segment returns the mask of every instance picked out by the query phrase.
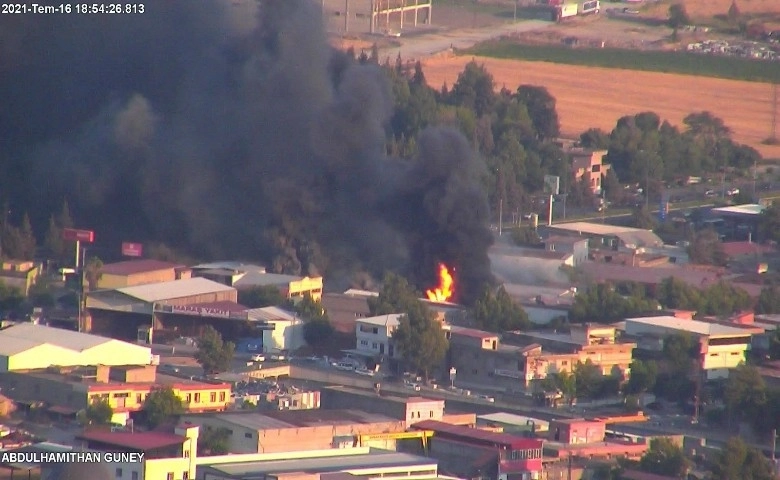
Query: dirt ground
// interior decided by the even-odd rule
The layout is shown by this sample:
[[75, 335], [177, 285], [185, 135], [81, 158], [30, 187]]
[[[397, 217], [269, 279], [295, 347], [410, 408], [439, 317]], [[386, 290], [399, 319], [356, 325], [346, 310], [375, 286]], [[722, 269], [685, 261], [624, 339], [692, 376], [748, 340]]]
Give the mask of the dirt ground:
[[[765, 158], [780, 159], [780, 146], [769, 146], [760, 144], [771, 133], [773, 92], [770, 84], [661, 73], [564, 65], [541, 62], [476, 58], [494, 76], [496, 87], [514, 89], [521, 84], [545, 85], [556, 99], [563, 135], [574, 137], [591, 127], [598, 127], [610, 132], [620, 117], [646, 111], [653, 111], [677, 126], [688, 113], [708, 110], [723, 119], [732, 130], [734, 139], [758, 149]], [[424, 72], [429, 85], [437, 89], [445, 83], [451, 87], [471, 57], [430, 58], [424, 62]]]
[[[684, 0], [684, 4], [687, 12], [694, 19], [710, 19], [717, 15], [726, 15], [731, 5], [732, 0]], [[753, 16], [760, 14], [768, 14], [780, 17], [780, 1], [776, 0], [736, 0], [738, 7], [742, 14]], [[646, 5], [646, 14], [664, 16], [667, 14], [670, 2], [659, 2], [655, 4]]]

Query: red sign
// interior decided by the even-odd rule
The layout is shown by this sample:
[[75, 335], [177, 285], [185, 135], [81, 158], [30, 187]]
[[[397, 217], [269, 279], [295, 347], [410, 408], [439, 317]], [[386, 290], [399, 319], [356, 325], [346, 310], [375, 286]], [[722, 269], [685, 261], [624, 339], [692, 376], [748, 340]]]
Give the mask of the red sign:
[[143, 250], [143, 245], [139, 243], [123, 242], [122, 245], [122, 255], [130, 257], [141, 257]]
[[83, 230], [68, 228], [64, 228], [62, 234], [62, 238], [67, 241], [92, 243], [94, 240], [94, 231]]

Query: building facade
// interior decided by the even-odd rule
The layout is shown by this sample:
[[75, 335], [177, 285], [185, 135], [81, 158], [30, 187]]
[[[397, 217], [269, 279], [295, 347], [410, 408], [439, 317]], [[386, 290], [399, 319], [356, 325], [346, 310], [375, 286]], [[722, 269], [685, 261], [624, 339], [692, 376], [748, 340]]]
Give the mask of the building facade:
[[575, 181], [585, 181], [593, 194], [598, 195], [601, 193], [603, 180], [608, 172], [610, 165], [604, 163], [604, 157], [609, 153], [605, 150], [572, 149], [569, 153], [572, 159], [572, 170]]
[[545, 250], [551, 252], [556, 252], [566, 254], [571, 254], [572, 258], [571, 262], [573, 267], [577, 267], [588, 261], [588, 243], [587, 239], [580, 237], [558, 235], [554, 235], [544, 239]]
[[183, 265], [150, 259], [117, 262], [103, 265], [100, 271], [101, 274], [97, 282], [97, 289], [115, 289], [153, 283], [168, 282], [183, 279], [190, 278], [192, 272]]
[[22, 296], [26, 297], [29, 293], [30, 288], [34, 285], [40, 273], [40, 266], [31, 261], [9, 260], [3, 260], [0, 272], [0, 283], [2, 283], [7, 287], [13, 288], [17, 289]]
[[386, 356], [390, 358], [397, 358], [399, 354], [394, 347], [392, 339], [393, 334], [400, 324], [400, 319], [404, 314], [390, 314], [365, 318], [360, 318], [355, 320], [356, 350], [370, 356]]
[[634, 318], [626, 319], [625, 326], [626, 335], [642, 339], [646, 337], [663, 340], [667, 336], [679, 334], [691, 335], [698, 339], [700, 345], [698, 362], [707, 379], [728, 378], [730, 370], [746, 362], [746, 354], [751, 344], [751, 333], [745, 329], [718, 324], [680, 318], [672, 316], [657, 316], [653, 317]]

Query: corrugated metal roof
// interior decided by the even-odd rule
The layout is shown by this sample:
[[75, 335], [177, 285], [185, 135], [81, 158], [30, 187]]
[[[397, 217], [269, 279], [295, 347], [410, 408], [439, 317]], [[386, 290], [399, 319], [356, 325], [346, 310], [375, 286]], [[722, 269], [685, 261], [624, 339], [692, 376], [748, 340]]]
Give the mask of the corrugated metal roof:
[[504, 433], [498, 433], [464, 426], [454, 425], [434, 420], [424, 420], [413, 425], [410, 427], [417, 430], [431, 430], [445, 438], [448, 436], [459, 438], [465, 440], [475, 440], [497, 444], [510, 445], [514, 447], [525, 448], [540, 448], [542, 443], [542, 439], [530, 439]]
[[379, 326], [388, 327], [398, 327], [400, 324], [400, 318], [406, 315], [404, 314], [386, 314], [388, 315], [383, 315], [364, 318], [357, 318], [355, 321], [358, 323], [362, 323]]
[[109, 338], [67, 330], [25, 323], [16, 325], [0, 331], [0, 355], [13, 355], [40, 345], [48, 344], [75, 351], [83, 351], [114, 340]]
[[529, 421], [537, 426], [548, 426], [549, 422], [540, 419], [524, 416], [503, 412], [498, 412], [490, 414], [480, 415], [476, 418], [490, 422], [495, 422], [515, 426], [525, 426], [529, 425]]
[[250, 309], [247, 312], [250, 320], [260, 320], [268, 322], [276, 320], [294, 321], [298, 318], [294, 313], [275, 306]]
[[120, 293], [148, 302], [152, 302], [213, 293], [231, 291], [236, 289], [204, 278], [196, 277], [194, 278], [184, 279], [167, 282], [162, 282], [128, 287], [117, 289]]
[[277, 474], [287, 472], [309, 472], [320, 473], [342, 471], [347, 470], [357, 472], [368, 469], [431, 465], [434, 469], [437, 464], [436, 459], [431, 459], [406, 453], [390, 452], [372, 450], [369, 454], [356, 455], [352, 454], [318, 458], [308, 458], [268, 461], [246, 462], [230, 464], [212, 465], [208, 468], [236, 477], [253, 477], [265, 474]]
[[723, 325], [693, 320], [683, 319], [671, 316], [655, 316], [653, 317], [648, 317], [630, 318], [626, 319], [626, 329], [631, 330], [631, 324], [639, 324], [652, 326], [675, 330], [683, 331], [700, 335], [715, 336], [738, 336], [743, 337], [751, 334], [743, 329]]

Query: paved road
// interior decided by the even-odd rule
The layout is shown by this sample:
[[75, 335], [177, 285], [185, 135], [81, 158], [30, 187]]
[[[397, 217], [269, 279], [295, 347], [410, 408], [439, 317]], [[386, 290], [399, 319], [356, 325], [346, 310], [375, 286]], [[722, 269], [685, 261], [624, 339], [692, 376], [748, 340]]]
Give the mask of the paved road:
[[393, 60], [400, 54], [404, 60], [419, 60], [448, 50], [452, 47], [459, 49], [467, 49], [481, 42], [506, 35], [542, 29], [554, 24], [553, 22], [538, 20], [528, 20], [508, 24], [476, 29], [460, 29], [400, 38], [401, 46], [380, 49], [380, 61], [388, 57]]

